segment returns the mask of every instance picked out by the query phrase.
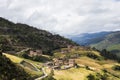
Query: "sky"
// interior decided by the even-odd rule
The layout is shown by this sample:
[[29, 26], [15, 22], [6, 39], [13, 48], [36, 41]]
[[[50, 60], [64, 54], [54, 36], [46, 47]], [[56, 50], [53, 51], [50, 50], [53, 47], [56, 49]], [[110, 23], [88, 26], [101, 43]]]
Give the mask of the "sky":
[[113, 31], [120, 30], [120, 0], [0, 0], [0, 17], [3, 17], [12, 21], [16, 23], [24, 23], [38, 28], [41, 29], [47, 30], [53, 33], [59, 34], [64, 36], [69, 35], [75, 35], [83, 33], [87, 33], [105, 31]]

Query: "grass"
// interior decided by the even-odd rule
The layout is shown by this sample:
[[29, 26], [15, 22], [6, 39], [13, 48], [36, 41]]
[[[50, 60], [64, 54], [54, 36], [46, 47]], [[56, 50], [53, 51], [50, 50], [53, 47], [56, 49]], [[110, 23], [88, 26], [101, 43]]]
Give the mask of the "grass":
[[112, 50], [120, 50], [120, 44], [115, 44], [110, 46], [106, 49], [109, 50], [111, 51]]
[[76, 63], [79, 64], [80, 64], [92, 67], [99, 69], [101, 69], [101, 65], [98, 64], [98, 62], [97, 64], [95, 60], [87, 57], [81, 57], [77, 59], [76, 58]]
[[24, 68], [26, 72], [27, 72], [33, 77], [38, 77], [43, 75], [43, 72], [41, 71], [37, 71], [29, 69], [31, 68], [25, 67], [20, 65], [19, 63], [24, 60], [30, 63], [31, 63], [39, 69], [42, 67], [42, 63], [37, 62], [30, 60], [22, 58], [12, 55], [4, 53], [4, 55], [10, 59], [10, 60], [18, 65], [19, 65]]
[[12, 62], [17, 63], [19, 63], [23, 60], [25, 59], [23, 59], [9, 54], [4, 53], [5, 56], [9, 58]]
[[115, 71], [110, 68], [105, 69], [107, 70], [107, 71], [111, 76], [111, 78], [114, 78], [110, 80], [120, 80], [120, 71]]
[[115, 44], [110, 46], [107, 48], [107, 50], [112, 51], [114, 51], [112, 53], [116, 54], [120, 59], [120, 44]]
[[[79, 50], [71, 49], [70, 52], [66, 53], [63, 53], [59, 52], [59, 51], [54, 53], [54, 57], [58, 58], [62, 58], [66, 56], [71, 56], [77, 54], [81, 55], [82, 57], [82, 55], [85, 56], [90, 53], [95, 55], [99, 57], [101, 57], [100, 53], [96, 51], [87, 50], [89, 51], [83, 50]], [[63, 50], [65, 49], [64, 47]]]
[[15, 63], [19, 63], [24, 60], [33, 64], [37, 67], [39, 66], [40, 69], [42, 67], [42, 63], [34, 61], [27, 59], [22, 58], [9, 54], [5, 53], [3, 54], [11, 60], [11, 61]]
[[95, 73], [92, 71], [87, 70], [84, 68], [70, 68], [72, 69], [64, 70], [55, 70], [54, 73], [55, 74], [54, 77], [55, 79], [60, 80], [85, 80], [87, 75], [91, 74], [89, 73]]
[[[112, 66], [117, 65], [115, 64], [120, 65], [120, 64], [118, 64], [118, 63], [112, 60], [99, 60], [101, 61], [93, 59], [88, 57], [84, 55], [85, 56], [82, 56], [76, 59], [76, 63], [79, 65], [80, 64], [85, 65], [96, 69], [98, 70], [92, 71], [88, 70], [85, 68], [72, 68], [65, 70], [54, 70], [54, 78], [58, 80], [87, 80], [86, 77], [88, 75], [91, 73], [91, 74], [95, 74], [97, 72], [101, 72], [103, 68], [104, 69], [105, 69], [109, 71], [111, 72], [109, 73], [113, 73], [109, 75], [111, 75], [111, 80], [113, 79], [113, 80], [117, 79], [115, 80], [120, 80], [117, 78], [113, 76], [115, 75], [120, 76], [120, 72], [114, 71], [112, 70]], [[15, 63], [19, 64], [22, 60], [24, 60], [28, 62], [33, 64], [34, 65], [39, 68], [41, 68], [43, 63], [37, 62], [30, 60], [22, 58], [20, 58], [16, 56], [8, 54], [3, 54], [5, 55], [9, 58], [11, 58], [9, 59]], [[44, 74], [40, 71], [35, 71], [30, 69], [26, 67], [23, 67], [26, 71], [27, 72], [30, 74], [31, 74], [32, 77], [42, 76]], [[51, 69], [45, 67], [45, 71], [49, 74], [51, 70]], [[89, 51], [79, 51], [79, 54], [85, 54]], [[90, 51], [96, 55], [100, 56], [99, 53], [95, 51]], [[62, 56], [66, 54], [62, 54], [58, 53]], [[56, 56], [58, 56], [57, 54]]]

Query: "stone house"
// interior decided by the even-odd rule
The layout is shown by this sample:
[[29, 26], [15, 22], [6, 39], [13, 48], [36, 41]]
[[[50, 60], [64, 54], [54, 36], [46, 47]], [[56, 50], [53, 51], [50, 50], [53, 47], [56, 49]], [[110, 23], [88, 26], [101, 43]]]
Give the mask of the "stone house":
[[42, 54], [42, 50], [30, 50], [29, 52], [29, 56], [33, 57], [34, 56], [41, 56]]
[[67, 53], [71, 52], [67, 49], [63, 50], [61, 50], [61, 53]]
[[56, 66], [60, 66], [64, 64], [64, 60], [62, 59], [58, 59], [54, 60], [54, 65]]
[[79, 46], [75, 46], [73, 47], [75, 50], [79, 50]]
[[54, 65], [56, 66], [67, 65], [74, 66], [75, 64], [75, 59], [65, 59], [67, 60], [63, 59], [57, 59], [55, 60], [54, 61]]
[[68, 61], [69, 65], [70, 66], [72, 67], [75, 66], [75, 59], [69, 59], [69, 63]]
[[68, 45], [67, 48], [70, 49], [74, 47], [72, 45]]

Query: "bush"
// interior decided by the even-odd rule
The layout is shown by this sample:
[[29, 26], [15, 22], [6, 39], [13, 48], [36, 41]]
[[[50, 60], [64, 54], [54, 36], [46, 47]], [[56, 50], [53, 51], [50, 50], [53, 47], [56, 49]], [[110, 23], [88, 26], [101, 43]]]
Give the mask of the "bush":
[[91, 74], [90, 74], [87, 76], [88, 80], [96, 80], [95, 76]]
[[91, 74], [90, 74], [87, 76], [88, 80], [110, 80], [108, 78], [108, 74], [104, 73], [105, 74], [96, 73], [95, 75]]
[[95, 59], [99, 60], [99, 57], [96, 55], [92, 53], [87, 53], [87, 56], [93, 59]]
[[111, 68], [114, 70], [116, 70], [120, 71], [120, 66], [118, 65], [116, 65]]

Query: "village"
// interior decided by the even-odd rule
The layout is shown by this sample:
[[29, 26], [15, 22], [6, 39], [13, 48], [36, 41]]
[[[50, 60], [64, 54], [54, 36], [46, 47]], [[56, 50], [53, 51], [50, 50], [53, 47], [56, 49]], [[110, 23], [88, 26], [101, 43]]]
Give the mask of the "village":
[[[77, 62], [76, 64], [75, 60], [78, 56], [78, 54], [70, 55], [73, 56], [69, 58], [61, 57], [56, 58], [55, 56], [51, 61], [49, 61], [45, 62], [43, 66], [49, 68], [57, 70], [61, 70], [68, 69], [73, 67], [77, 67]], [[72, 51], [71, 50], [75, 49], [73, 50], [90, 50], [90, 48], [88, 47], [84, 48], [86, 47], [82, 47], [69, 45], [68, 44], [67, 48], [59, 50], [60, 54], [68, 54]], [[31, 49], [29, 49], [29, 54], [27, 54], [31, 57], [38, 56], [42, 56], [43, 54], [42, 50], [40, 49], [35, 50]]]

